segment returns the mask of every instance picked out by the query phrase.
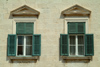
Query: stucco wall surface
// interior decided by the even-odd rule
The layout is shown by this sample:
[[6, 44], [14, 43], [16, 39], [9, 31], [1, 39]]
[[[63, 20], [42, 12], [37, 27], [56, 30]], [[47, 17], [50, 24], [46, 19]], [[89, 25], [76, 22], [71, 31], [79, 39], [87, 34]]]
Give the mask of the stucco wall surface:
[[[100, 34], [100, 0], [0, 0], [0, 67], [100, 67]], [[92, 61], [88, 62], [90, 63], [78, 62], [70, 62], [68, 63], [62, 60], [59, 56], [59, 42], [60, 34], [63, 34], [64, 32], [64, 18], [61, 17], [61, 11], [62, 11], [74, 5], [77, 4], [81, 6], [90, 10], [91, 12], [91, 14], [89, 20], [89, 33], [93, 33], [94, 35], [94, 55]], [[40, 59], [35, 62], [33, 61], [25, 63], [21, 62], [20, 63], [16, 61], [12, 63], [9, 62], [9, 60], [7, 60], [7, 38], [8, 34], [12, 34], [13, 32], [13, 24], [14, 20], [10, 18], [9, 19], [10, 13], [11, 11], [24, 5], [27, 5], [39, 11], [40, 13], [39, 17], [36, 22], [37, 26], [36, 27], [36, 34], [41, 34], [41, 54]]]

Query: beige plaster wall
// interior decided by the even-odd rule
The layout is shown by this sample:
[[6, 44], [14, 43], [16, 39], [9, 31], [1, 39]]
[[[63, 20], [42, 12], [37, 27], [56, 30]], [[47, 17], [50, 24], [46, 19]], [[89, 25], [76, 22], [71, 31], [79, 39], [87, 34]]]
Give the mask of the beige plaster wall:
[[[100, 0], [0, 0], [0, 67], [100, 67]], [[88, 63], [80, 62], [71, 62], [67, 63], [61, 59], [59, 57], [59, 42], [60, 34], [65, 32], [64, 25], [65, 20], [61, 17], [61, 11], [62, 11], [74, 5], [77, 4], [92, 11], [89, 21], [89, 33], [93, 33], [94, 35], [94, 53], [93, 60]], [[27, 5], [39, 11], [40, 13], [40, 15], [36, 22], [36, 32], [37, 34], [41, 34], [42, 39], [41, 44], [41, 56], [39, 60], [35, 63], [34, 61], [26, 63], [20, 62], [20, 63], [15, 61], [14, 63], [10, 63], [7, 59], [7, 35], [13, 33], [12, 28], [13, 30], [13, 22], [14, 20], [9, 18], [10, 14], [10, 10], [11, 11], [23, 5]]]

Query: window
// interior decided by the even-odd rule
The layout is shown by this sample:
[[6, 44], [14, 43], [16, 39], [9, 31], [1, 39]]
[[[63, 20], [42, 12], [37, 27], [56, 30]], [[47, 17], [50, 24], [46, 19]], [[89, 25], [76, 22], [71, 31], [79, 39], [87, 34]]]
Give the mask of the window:
[[7, 55], [11, 61], [12, 60], [18, 59], [22, 60], [25, 59], [23, 60], [28, 60], [32, 59], [30, 60], [38, 59], [41, 54], [41, 35], [39, 34], [34, 34], [36, 33], [36, 29], [35, 29], [37, 26], [36, 27], [37, 23], [35, 21], [38, 19], [40, 12], [34, 9], [33, 9], [30, 7], [26, 5], [24, 5], [10, 12], [11, 15], [10, 15], [14, 21], [13, 20], [12, 26], [13, 30], [12, 28], [12, 34], [8, 34], [7, 47]]
[[68, 27], [69, 41], [69, 55], [76, 55], [74, 56], [84, 55], [84, 41], [85, 27], [85, 22], [68, 22]]
[[32, 22], [24, 22], [26, 23], [22, 22], [17, 22], [16, 25], [16, 34], [8, 34], [8, 49], [7, 47], [8, 51], [7, 49], [7, 55], [10, 56], [21, 56], [19, 57], [24, 56], [40, 56], [41, 54], [41, 35], [39, 34], [34, 34], [33, 30], [34, 32], [34, 23]]
[[69, 50], [70, 48], [69, 52], [70, 50], [70, 55], [77, 55], [75, 56], [80, 55], [84, 55], [84, 35], [69, 35]]
[[32, 55], [32, 36], [17, 36], [18, 41], [17, 48], [17, 55], [19, 55], [20, 57], [20, 55], [24, 56], [28, 55]]
[[68, 24], [68, 34], [60, 34], [60, 55], [63, 56], [93, 56], [94, 55], [94, 51], [93, 38], [93, 34], [86, 34], [85, 31], [85, 22], [68, 22], [67, 26]]
[[16, 23], [16, 27], [17, 41], [17, 56], [25, 56], [32, 55], [32, 41], [33, 27], [33, 23], [25, 23], [21, 22], [23, 23], [19, 22], [21, 23]]

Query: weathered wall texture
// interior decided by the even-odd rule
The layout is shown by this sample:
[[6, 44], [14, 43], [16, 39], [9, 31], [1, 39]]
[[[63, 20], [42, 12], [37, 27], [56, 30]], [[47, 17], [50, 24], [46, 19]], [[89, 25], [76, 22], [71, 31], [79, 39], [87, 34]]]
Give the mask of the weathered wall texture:
[[[100, 67], [100, 0], [0, 0], [0, 67]], [[78, 62], [71, 62], [67, 63], [63, 61], [59, 58], [59, 42], [60, 34], [63, 33], [63, 25], [64, 19], [60, 17], [61, 13], [61, 11], [70, 7], [76, 4], [77, 4], [90, 10], [91, 10], [92, 13], [91, 14], [89, 24], [90, 22], [90, 33], [93, 33], [94, 35], [94, 53], [93, 60], [88, 63]], [[13, 31], [12, 30], [13, 26], [12, 26], [13, 21], [14, 20], [9, 18], [10, 14], [10, 10], [11, 11], [23, 5], [27, 5], [39, 11], [40, 13], [40, 15], [38, 19], [37, 20], [37, 29], [36, 33], [39, 34], [41, 34], [42, 39], [41, 44], [41, 55], [39, 60], [35, 63], [36, 62], [24, 63], [17, 63], [19, 62], [10, 63], [7, 59], [7, 38], [8, 34], [12, 34]]]

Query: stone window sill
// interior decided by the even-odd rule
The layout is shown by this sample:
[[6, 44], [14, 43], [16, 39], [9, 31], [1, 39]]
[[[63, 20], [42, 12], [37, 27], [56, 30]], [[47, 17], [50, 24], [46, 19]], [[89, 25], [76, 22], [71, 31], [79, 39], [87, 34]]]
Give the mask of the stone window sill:
[[90, 62], [88, 61], [92, 60], [92, 56], [62, 56], [62, 60], [63, 59], [67, 61], [79, 61]]
[[24, 60], [32, 61], [36, 60], [35, 61], [39, 59], [39, 56], [28, 56], [30, 57], [26, 56], [9, 56], [9, 59], [12, 61], [26, 61]]

